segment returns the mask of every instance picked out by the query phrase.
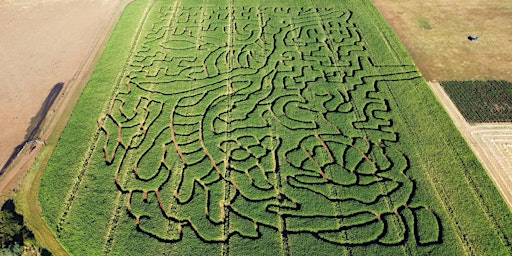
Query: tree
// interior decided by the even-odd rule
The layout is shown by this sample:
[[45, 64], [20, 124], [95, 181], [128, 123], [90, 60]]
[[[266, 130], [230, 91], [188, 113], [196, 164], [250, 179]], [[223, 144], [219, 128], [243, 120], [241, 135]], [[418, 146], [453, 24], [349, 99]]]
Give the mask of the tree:
[[0, 214], [0, 247], [5, 248], [16, 243], [23, 244], [24, 239], [30, 236], [30, 232], [24, 227], [23, 222], [23, 217], [14, 211], [14, 204], [12, 200], [7, 200], [4, 204], [1, 209]]

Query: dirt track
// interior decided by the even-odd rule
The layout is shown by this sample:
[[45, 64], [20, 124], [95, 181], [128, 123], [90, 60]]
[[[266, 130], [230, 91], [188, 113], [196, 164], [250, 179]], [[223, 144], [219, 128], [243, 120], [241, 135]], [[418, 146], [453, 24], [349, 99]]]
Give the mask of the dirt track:
[[430, 87], [452, 119], [459, 130], [492, 179], [506, 201], [512, 211], [512, 123], [483, 124], [471, 125], [467, 123], [461, 114], [445, 92], [439, 83], [429, 83]]

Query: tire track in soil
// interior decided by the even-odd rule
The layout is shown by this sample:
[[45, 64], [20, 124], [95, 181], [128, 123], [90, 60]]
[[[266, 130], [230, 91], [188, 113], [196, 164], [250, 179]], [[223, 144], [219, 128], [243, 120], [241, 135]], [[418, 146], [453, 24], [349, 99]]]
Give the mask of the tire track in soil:
[[[224, 202], [224, 229], [223, 233], [224, 237], [224, 241], [221, 248], [223, 256], [231, 256], [230, 249], [230, 210], [226, 207], [226, 203], [230, 203], [232, 202], [227, 202], [231, 197], [230, 165], [229, 161], [231, 150], [228, 145], [226, 149], [227, 153], [224, 160], [225, 162], [225, 173]], [[228, 15], [227, 48], [227, 53], [226, 57], [227, 59], [228, 71], [231, 72], [233, 67], [233, 61], [234, 55], [233, 50], [234, 38], [233, 40], [234, 26], [235, 21], [234, 18], [234, 5], [233, 0], [229, 0]], [[232, 84], [232, 80], [231, 76], [229, 76], [226, 83], [227, 97], [227, 109], [228, 107], [226, 125], [226, 137], [225, 141], [229, 141], [231, 139], [230, 130], [229, 126], [231, 121], [231, 104]]]

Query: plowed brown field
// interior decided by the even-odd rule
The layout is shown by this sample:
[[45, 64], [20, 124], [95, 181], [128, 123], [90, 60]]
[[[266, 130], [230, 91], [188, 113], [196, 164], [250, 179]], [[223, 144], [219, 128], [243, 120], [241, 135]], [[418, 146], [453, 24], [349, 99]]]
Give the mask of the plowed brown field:
[[[57, 106], [65, 107], [70, 97], [88, 76], [101, 45], [128, 0], [0, 0], [0, 57], [2, 64], [0, 71], [0, 125], [0, 170], [5, 168], [10, 159], [14, 159], [15, 154], [24, 144], [29, 146], [21, 152], [33, 157], [50, 132], [53, 125], [48, 119], [58, 120], [60, 115]], [[10, 183], [18, 183], [22, 176], [18, 170], [8, 170], [0, 180], [0, 197], [6, 194], [5, 188]], [[20, 167], [29, 161], [28, 159], [17, 159]], [[51, 90], [58, 87], [59, 82], [64, 84], [61, 90]], [[25, 143], [36, 139], [40, 139], [35, 143]], [[31, 147], [35, 147], [34, 152], [28, 153]]]

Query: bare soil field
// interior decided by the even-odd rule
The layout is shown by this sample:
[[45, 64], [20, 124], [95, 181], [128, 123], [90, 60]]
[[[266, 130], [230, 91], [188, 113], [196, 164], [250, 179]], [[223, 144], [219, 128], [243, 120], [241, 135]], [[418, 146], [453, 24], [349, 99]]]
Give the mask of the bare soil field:
[[127, 2], [122, 0], [0, 0], [0, 58], [3, 64], [0, 70], [0, 121], [0, 174], [15, 159], [16, 153], [26, 145], [23, 158], [15, 161], [17, 170], [8, 170], [0, 180], [0, 196], [7, 194], [5, 188], [12, 183], [19, 183], [23, 176], [19, 169], [29, 164], [47, 138], [62, 112], [57, 106], [64, 108], [77, 88], [84, 85], [95, 61], [95, 57], [108, 33]]
[[439, 83], [429, 83], [431, 88], [449, 115], [480, 161], [491, 177], [512, 211], [512, 123], [503, 123], [481, 124], [471, 125], [467, 123], [461, 114], [445, 92]]
[[[490, 1], [486, 0], [433, 0], [425, 1], [373, 0], [373, 2], [388, 22], [411, 55], [427, 81], [482, 80], [505, 80], [512, 81], [512, 18], [512, 2], [507, 0]], [[468, 36], [479, 37], [477, 41], [468, 41]]]

